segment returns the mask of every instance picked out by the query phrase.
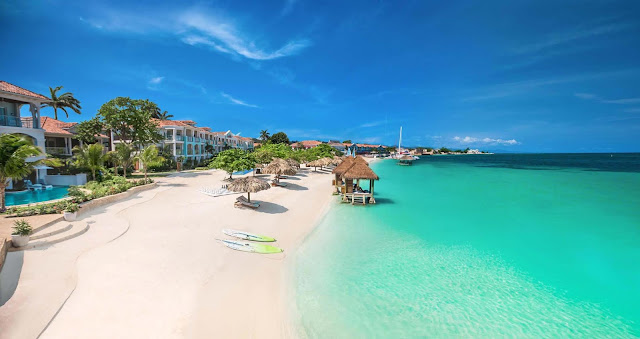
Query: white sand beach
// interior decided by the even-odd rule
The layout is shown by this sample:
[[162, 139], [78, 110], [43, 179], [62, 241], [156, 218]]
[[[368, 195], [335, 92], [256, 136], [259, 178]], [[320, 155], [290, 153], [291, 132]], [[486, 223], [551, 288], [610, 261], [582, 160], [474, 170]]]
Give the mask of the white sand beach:
[[[225, 175], [222, 171], [191, 172], [158, 179], [158, 187], [114, 204], [89, 212], [73, 223], [89, 223], [90, 230], [82, 236], [41, 249], [10, 253], [6, 263], [17, 268], [22, 260], [19, 284], [14, 295], [0, 310], [0, 337], [5, 338], [36, 338], [40, 333], [42, 338], [249, 338], [278, 338], [295, 336], [290, 328], [286, 263], [291, 261], [297, 247], [333, 201], [330, 173], [305, 169], [288, 179], [286, 188], [277, 187], [251, 195], [251, 199], [263, 202], [258, 211], [233, 208], [234, 195], [212, 198], [196, 191], [202, 187], [219, 188]], [[223, 237], [222, 228], [232, 228], [276, 237], [275, 245], [286, 249], [283, 254], [265, 255], [234, 251], [214, 240]]]

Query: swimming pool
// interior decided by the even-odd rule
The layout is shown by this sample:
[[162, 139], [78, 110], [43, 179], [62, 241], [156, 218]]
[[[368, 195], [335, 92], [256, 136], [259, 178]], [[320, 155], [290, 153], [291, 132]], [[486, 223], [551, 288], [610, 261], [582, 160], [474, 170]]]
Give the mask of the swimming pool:
[[11, 192], [7, 192], [5, 196], [6, 202], [6, 206], [10, 206], [34, 203], [63, 198], [67, 196], [68, 192], [68, 186], [55, 186], [51, 189], [47, 190], [44, 189], [35, 191]]

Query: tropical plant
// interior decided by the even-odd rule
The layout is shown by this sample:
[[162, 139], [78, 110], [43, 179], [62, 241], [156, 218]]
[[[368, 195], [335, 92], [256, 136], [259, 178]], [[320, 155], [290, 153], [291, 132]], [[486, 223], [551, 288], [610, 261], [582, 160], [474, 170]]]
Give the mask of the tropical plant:
[[265, 129], [260, 131], [260, 140], [263, 142], [267, 142], [270, 138], [270, 133], [269, 135], [268, 130]]
[[343, 143], [351, 144], [353, 142], [349, 139], [342, 142]]
[[158, 109], [156, 104], [148, 100], [136, 99], [132, 99], [128, 97], [117, 97], [102, 105], [98, 111], [98, 115], [102, 119], [106, 129], [110, 129], [119, 141], [128, 145], [136, 145], [140, 146], [158, 142], [162, 137], [158, 132], [158, 127], [152, 119], [154, 112]]
[[32, 227], [29, 222], [24, 219], [19, 219], [21, 220], [15, 220], [14, 223], [12, 235], [27, 236], [31, 234], [32, 232]]
[[134, 151], [133, 147], [127, 144], [123, 143], [117, 143], [114, 151], [110, 151], [107, 156], [110, 161], [113, 162], [115, 170], [114, 174], [118, 175], [117, 170], [117, 166], [123, 166], [123, 175], [126, 179], [127, 173], [127, 168], [130, 166], [134, 159]]
[[63, 88], [63, 86], [59, 86], [54, 89], [54, 88], [49, 87], [50, 91], [50, 96], [49, 101], [42, 104], [41, 108], [52, 107], [54, 110], [54, 119], [58, 120], [58, 109], [62, 110], [65, 114], [67, 118], [69, 117], [67, 109], [70, 109], [76, 113], [81, 115], [81, 110], [80, 101], [75, 98], [72, 93], [68, 92], [58, 95], [57, 92]]
[[144, 179], [147, 180], [147, 174], [149, 167], [161, 165], [165, 159], [161, 156], [158, 155], [158, 150], [155, 144], [147, 147], [135, 157], [135, 160], [138, 160], [142, 165], [144, 173]]
[[98, 141], [97, 138], [102, 132], [104, 130], [104, 126], [101, 120], [97, 116], [89, 120], [83, 121], [79, 123], [75, 126], [75, 137], [76, 139], [88, 144], [96, 143]]
[[273, 143], [276, 144], [282, 143], [288, 145], [290, 142], [288, 136], [283, 132], [277, 132], [271, 136], [269, 140]]
[[26, 162], [27, 158], [34, 157], [42, 154], [41, 150], [37, 147], [33, 145], [31, 141], [25, 137], [14, 134], [2, 134], [0, 138], [0, 211], [5, 211], [6, 207], [5, 196], [5, 192], [8, 181], [12, 179], [20, 179], [25, 177], [32, 173], [35, 165], [39, 164], [39, 161], [31, 162]]
[[206, 144], [204, 148], [206, 153], [211, 154], [215, 153], [214, 152], [214, 146], [209, 144]]
[[82, 166], [87, 168], [91, 171], [93, 180], [96, 180], [96, 172], [102, 169], [104, 165], [105, 157], [103, 153], [103, 147], [99, 142], [94, 144], [85, 145], [82, 147], [77, 146], [73, 149], [76, 159], [76, 165]]
[[229, 149], [231, 150], [226, 150], [219, 153], [216, 158], [214, 158], [208, 166], [210, 168], [221, 169], [225, 171], [230, 175], [229, 179], [232, 179], [233, 172], [238, 171], [246, 170], [254, 168], [255, 164], [255, 159], [252, 153], [248, 153], [240, 149]]
[[164, 111], [160, 113], [160, 109], [158, 107], [157, 111], [154, 111], [152, 117], [161, 120], [169, 120], [174, 117], [171, 113], [170, 115], [167, 111]]
[[64, 212], [73, 213], [77, 212], [79, 209], [79, 205], [76, 203], [75, 203], [68, 201], [63, 210]]

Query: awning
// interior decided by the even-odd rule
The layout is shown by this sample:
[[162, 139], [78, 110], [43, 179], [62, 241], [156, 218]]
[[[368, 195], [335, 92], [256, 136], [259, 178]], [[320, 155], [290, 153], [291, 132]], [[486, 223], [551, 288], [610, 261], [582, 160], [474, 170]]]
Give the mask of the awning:
[[46, 169], [52, 169], [54, 168], [44, 165], [37, 165], [33, 167], [35, 168], [33, 169], [39, 169], [37, 170]]

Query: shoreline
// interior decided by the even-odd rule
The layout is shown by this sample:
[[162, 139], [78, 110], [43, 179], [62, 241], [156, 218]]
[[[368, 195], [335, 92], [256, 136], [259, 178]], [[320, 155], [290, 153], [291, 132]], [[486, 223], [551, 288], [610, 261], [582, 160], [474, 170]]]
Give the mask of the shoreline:
[[[284, 181], [289, 184], [287, 188], [276, 187], [250, 196], [263, 203], [257, 211], [233, 208], [234, 195], [213, 198], [197, 192], [200, 187], [220, 187], [226, 175], [220, 171], [181, 174], [157, 180], [158, 187], [89, 212], [74, 222], [90, 224], [89, 230], [81, 236], [38, 251], [11, 252], [7, 261], [20, 264], [19, 281], [14, 294], [0, 310], [0, 337], [37, 337], [43, 329], [42, 338], [58, 338], [73, 333], [79, 337], [252, 337], [269, 338], [296, 337], [288, 308], [289, 294], [294, 292], [288, 280], [297, 250], [330, 209], [333, 200], [330, 172], [303, 168], [298, 174]], [[279, 240], [274, 244], [286, 250], [283, 254], [265, 255], [234, 251], [214, 241], [223, 237], [222, 228], [232, 228], [272, 236]], [[69, 222], [61, 222], [55, 226], [66, 226]]]

